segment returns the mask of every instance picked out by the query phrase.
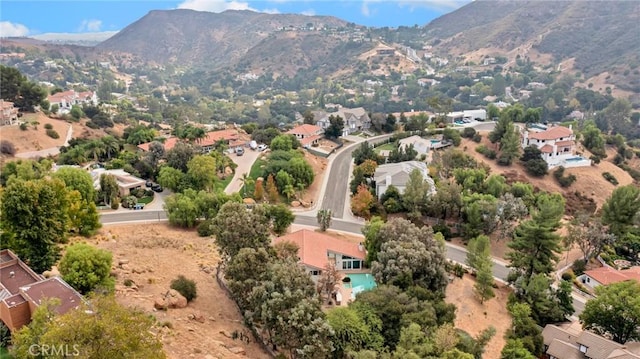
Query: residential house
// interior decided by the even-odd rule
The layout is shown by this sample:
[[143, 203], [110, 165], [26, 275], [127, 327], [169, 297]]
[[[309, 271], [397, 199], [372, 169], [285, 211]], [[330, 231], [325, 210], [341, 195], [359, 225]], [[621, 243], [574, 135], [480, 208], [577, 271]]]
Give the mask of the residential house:
[[451, 122], [467, 120], [483, 121], [486, 120], [487, 114], [485, 109], [479, 109], [475, 110], [469, 110], [453, 112], [447, 113], [447, 119], [451, 121]]
[[11, 250], [5, 249], [0, 252], [0, 319], [12, 332], [31, 322], [31, 317], [38, 306], [42, 304], [47, 298], [56, 298], [60, 300], [60, 304], [54, 310], [59, 314], [63, 314], [72, 309], [76, 308], [83, 303], [84, 299], [79, 293], [59, 277], [55, 276], [47, 279], [36, 273], [16, 256]]
[[576, 143], [576, 139], [571, 127], [557, 126], [547, 127], [543, 125], [534, 125], [522, 129], [522, 148], [533, 145], [539, 148], [542, 153], [541, 156], [547, 163], [550, 168], [559, 166], [570, 167], [590, 166], [592, 161], [575, 155]]
[[286, 134], [290, 134], [295, 136], [299, 141], [304, 148], [307, 148], [314, 144], [317, 144], [323, 136], [324, 130], [320, 126], [307, 124], [302, 124], [286, 132]]
[[399, 193], [403, 194], [412, 171], [417, 169], [422, 175], [423, 179], [428, 182], [431, 188], [431, 193], [435, 193], [435, 184], [433, 180], [429, 175], [429, 170], [424, 162], [414, 161], [406, 161], [404, 162], [384, 164], [377, 167], [373, 177], [376, 185], [376, 192], [379, 198], [381, 198], [388, 188], [392, 185], [398, 189]]
[[311, 230], [303, 229], [285, 235], [274, 239], [272, 243], [273, 245], [284, 242], [290, 242], [295, 244], [298, 248], [298, 255], [299, 261], [307, 272], [315, 282], [329, 263], [335, 267], [335, 269], [342, 272], [358, 271], [364, 269], [364, 261], [366, 254], [364, 247], [361, 243], [356, 243], [336, 238], [327, 234], [316, 232]]
[[18, 108], [14, 107], [14, 103], [9, 101], [5, 101], [0, 99], [0, 126], [9, 125], [13, 125], [17, 121], [18, 117]]
[[89, 105], [98, 106], [98, 100], [96, 92], [89, 91], [83, 92], [77, 92], [73, 90], [67, 90], [69, 91], [60, 92], [53, 95], [49, 95], [47, 99], [51, 106], [56, 105], [58, 106], [58, 114], [65, 114], [70, 112], [72, 106], [77, 105], [81, 106], [85, 105]]
[[376, 55], [379, 56], [391, 56], [395, 54], [395, 49], [391, 47], [384, 45], [380, 44], [376, 49]]
[[583, 331], [579, 322], [570, 323], [557, 325], [551, 324], [546, 325], [542, 332], [544, 347], [544, 358], [550, 359], [640, 359], [640, 343], [636, 342], [623, 344], [620, 344], [589, 331]]
[[611, 267], [605, 265], [605, 266], [590, 270], [585, 271], [583, 275], [579, 276], [578, 278], [582, 283], [591, 288], [594, 288], [600, 285], [607, 285], [629, 280], [635, 280], [640, 282], [640, 267], [637, 266], [622, 270], [617, 270]]
[[92, 177], [95, 189], [98, 190], [100, 189], [100, 178], [103, 174], [106, 175], [113, 175], [115, 178], [118, 186], [120, 198], [121, 197], [129, 196], [132, 189], [140, 188], [145, 185], [146, 181], [142, 179], [132, 175], [125, 171], [121, 169], [117, 169], [107, 170], [103, 168], [99, 168], [91, 171], [90, 173]]
[[329, 113], [322, 111], [313, 111], [315, 121], [317, 126], [323, 129], [328, 128], [330, 124], [329, 117], [332, 116], [338, 116], [342, 118], [344, 122], [344, 126], [342, 136], [348, 135], [358, 131], [368, 130], [371, 126], [371, 121], [365, 109], [361, 107], [355, 108], [344, 108], [340, 107], [336, 112]]
[[399, 149], [405, 150], [409, 145], [413, 145], [413, 149], [417, 152], [419, 157], [421, 154], [427, 155], [431, 147], [432, 143], [430, 139], [425, 139], [417, 135], [408, 137], [399, 140]]
[[[244, 145], [244, 141], [240, 140], [238, 131], [234, 129], [227, 129], [229, 130], [214, 131], [208, 132], [206, 137], [200, 140], [195, 142], [195, 144], [199, 145], [204, 153], [209, 153], [214, 149], [216, 144], [221, 141], [231, 148], [235, 147], [239, 145]], [[177, 137], [169, 137], [164, 141], [163, 145], [166, 151], [170, 150], [181, 140]], [[136, 147], [145, 152], [148, 152], [151, 141], [146, 143], [140, 144]]]

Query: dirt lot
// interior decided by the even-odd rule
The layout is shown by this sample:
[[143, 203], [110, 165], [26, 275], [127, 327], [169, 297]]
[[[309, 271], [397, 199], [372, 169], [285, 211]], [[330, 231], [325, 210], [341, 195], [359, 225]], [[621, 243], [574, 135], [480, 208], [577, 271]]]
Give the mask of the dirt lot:
[[484, 358], [499, 358], [502, 349], [505, 343], [504, 334], [511, 324], [511, 317], [507, 310], [506, 305], [510, 290], [504, 286], [500, 285], [495, 291], [496, 296], [482, 304], [474, 297], [473, 287], [475, 282], [471, 275], [465, 274], [461, 279], [456, 277], [448, 286], [446, 292], [446, 302], [455, 304], [457, 308], [456, 312], [455, 327], [465, 331], [475, 338], [481, 331], [492, 325], [496, 330], [496, 334], [487, 345], [485, 349]]
[[[550, 192], [559, 192], [566, 196], [572, 193], [578, 192], [585, 196], [592, 198], [599, 209], [616, 187], [603, 178], [602, 173], [608, 172], [614, 175], [619, 182], [619, 186], [623, 186], [631, 183], [634, 181], [628, 173], [610, 162], [613, 156], [609, 156], [599, 164], [590, 167], [572, 168], [567, 168], [564, 175], [574, 174], [577, 178], [576, 182], [567, 189], [561, 188], [554, 178], [551, 172], [546, 176], [542, 178], [538, 178], [527, 176], [523, 166], [519, 163], [507, 167], [499, 166], [495, 160], [490, 160], [474, 150], [479, 144], [467, 139], [463, 139], [460, 146], [461, 150], [466, 148], [465, 152], [473, 157], [480, 162], [487, 164], [491, 169], [491, 173], [500, 174], [511, 177], [515, 176], [520, 180], [530, 183], [535, 187]], [[497, 149], [496, 145], [490, 143], [488, 139], [488, 132], [480, 132], [483, 136], [481, 144], [485, 144], [487, 147]], [[591, 155], [579, 145], [578, 151], [583, 153], [583, 156], [588, 157]]]
[[316, 156], [304, 150], [306, 160], [312, 167], [315, 174], [314, 180], [312, 184], [303, 192], [302, 196], [303, 202], [312, 204], [317, 203], [319, 194], [323, 181], [324, 176], [327, 171], [328, 160], [322, 157]]
[[[101, 248], [109, 250], [113, 253], [114, 270], [117, 274], [116, 297], [121, 304], [131, 307], [137, 307], [155, 316], [160, 323], [166, 323], [173, 329], [163, 328], [161, 333], [165, 351], [169, 358], [181, 359], [186, 358], [269, 358], [255, 342], [247, 343], [229, 338], [234, 331], [250, 335], [242, 324], [240, 313], [232, 300], [228, 298], [215, 279], [215, 267], [219, 260], [218, 254], [212, 241], [198, 237], [195, 231], [188, 231], [172, 228], [165, 224], [151, 224], [149, 225], [128, 225], [104, 227], [92, 242]], [[182, 309], [170, 309], [166, 312], [153, 310], [154, 297], [168, 291], [171, 281], [181, 274], [197, 283], [198, 297]], [[138, 290], [125, 287], [123, 283], [125, 279], [133, 280]], [[231, 353], [230, 348], [243, 348], [246, 352], [246, 356]], [[193, 314], [203, 317], [204, 323], [188, 318]], [[123, 270], [118, 264], [121, 259], [130, 260]]]

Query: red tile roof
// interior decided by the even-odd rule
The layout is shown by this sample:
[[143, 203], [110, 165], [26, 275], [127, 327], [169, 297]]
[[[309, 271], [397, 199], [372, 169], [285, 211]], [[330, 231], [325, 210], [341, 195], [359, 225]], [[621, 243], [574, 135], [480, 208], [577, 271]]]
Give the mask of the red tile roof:
[[555, 126], [543, 131], [539, 132], [535, 132], [531, 131], [529, 134], [530, 139], [547, 140], [555, 140], [560, 138], [567, 137], [573, 135], [573, 131], [567, 127], [561, 126]]
[[305, 146], [308, 144], [312, 143], [317, 140], [323, 137], [322, 135], [313, 135], [315, 136], [306, 137], [300, 140], [301, 145]]
[[540, 148], [540, 151], [543, 153], [552, 153], [553, 151], [553, 146], [549, 145], [550, 144], [546, 144]]
[[628, 280], [633, 280], [640, 281], [640, 268], [635, 267], [630, 269], [618, 271], [610, 267], [605, 266], [596, 269], [585, 271], [585, 274], [592, 278], [601, 284], [604, 285], [620, 282]]
[[332, 252], [364, 260], [365, 252], [360, 250], [358, 243], [338, 239], [329, 235], [316, 232], [304, 229], [277, 238], [273, 240], [273, 244], [286, 241], [294, 243], [298, 246], [298, 255], [302, 264], [320, 269], [324, 268], [328, 262], [328, 253]]
[[303, 124], [303, 125], [298, 126], [286, 132], [286, 134], [290, 134], [306, 136], [312, 136], [317, 134], [317, 133], [322, 131], [322, 128], [318, 126], [314, 125], [307, 124]]

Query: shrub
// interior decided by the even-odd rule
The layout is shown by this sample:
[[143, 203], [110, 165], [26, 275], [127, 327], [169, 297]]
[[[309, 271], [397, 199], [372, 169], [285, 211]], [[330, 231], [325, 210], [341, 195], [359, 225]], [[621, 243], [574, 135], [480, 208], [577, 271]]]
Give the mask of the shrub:
[[172, 281], [170, 288], [176, 290], [186, 298], [188, 303], [197, 297], [197, 291], [195, 281], [188, 279], [182, 275], [179, 275], [178, 278]]
[[479, 133], [475, 133], [473, 137], [472, 138], [473, 141], [477, 143], [480, 143], [482, 139], [482, 135]]
[[197, 228], [198, 235], [202, 237], [208, 237], [213, 235], [214, 233], [213, 221], [211, 218], [200, 223]]
[[565, 188], [571, 186], [576, 180], [576, 176], [572, 174], [565, 176], [564, 175], [565, 168], [562, 165], [555, 170], [553, 174], [556, 180], [557, 180], [561, 187]]
[[475, 129], [471, 127], [466, 127], [462, 132], [462, 137], [467, 138], [473, 138], [476, 134], [477, 133]]
[[123, 283], [126, 287], [131, 287], [134, 283], [134, 281], [130, 279], [125, 279]]
[[137, 203], [137, 197], [133, 196], [130, 195], [123, 198], [121, 203], [123, 208], [130, 208], [134, 207]]
[[525, 162], [524, 165], [527, 173], [533, 176], [541, 177], [547, 174], [548, 168], [548, 164], [541, 158], [537, 159], [533, 159]]
[[582, 275], [584, 272], [586, 268], [586, 263], [584, 259], [579, 259], [575, 261], [574, 261], [572, 265], [572, 269], [575, 275], [578, 276]]
[[432, 228], [434, 233], [441, 233], [445, 239], [446, 240], [450, 240], [452, 237], [452, 235], [450, 227], [444, 223], [436, 223]]
[[52, 124], [48, 123], [44, 125], [44, 128], [48, 130], [53, 129], [53, 128]]
[[13, 143], [7, 140], [1, 140], [0, 143], [0, 153], [9, 155], [13, 156], [16, 152], [16, 149]]
[[97, 124], [92, 121], [87, 121], [86, 126], [92, 129], [98, 129], [100, 128]]
[[486, 157], [490, 159], [495, 159], [497, 156], [497, 154], [495, 150], [491, 149], [484, 145], [480, 145], [476, 147], [476, 152], [483, 154]]
[[28, 124], [24, 122], [19, 125], [20, 130], [24, 131], [28, 130]]
[[561, 278], [566, 281], [573, 281], [573, 280], [575, 276], [573, 272], [574, 271], [569, 270], [563, 273], [562, 274]]
[[120, 207], [120, 200], [117, 198], [113, 198], [111, 201], [111, 209], [116, 210]]
[[603, 172], [602, 175], [606, 180], [615, 185], [618, 185], [619, 183], [618, 181], [611, 173], [607, 172]]
[[55, 130], [51, 129], [47, 129], [46, 132], [46, 134], [50, 137], [54, 139], [56, 139], [60, 138], [59, 134]]
[[0, 348], [7, 348], [11, 343], [11, 333], [9, 329], [4, 323], [4, 322], [0, 321]]

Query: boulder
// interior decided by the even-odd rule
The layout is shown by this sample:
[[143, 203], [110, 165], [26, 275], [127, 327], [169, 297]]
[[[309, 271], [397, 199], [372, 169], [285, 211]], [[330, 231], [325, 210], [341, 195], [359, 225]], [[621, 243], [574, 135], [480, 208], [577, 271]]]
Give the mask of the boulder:
[[226, 168], [225, 166], [224, 172], [225, 176], [232, 175], [233, 175], [233, 169], [231, 167], [227, 166]]
[[154, 308], [162, 310], [165, 310], [169, 308], [183, 308], [187, 307], [187, 299], [178, 292], [172, 289], [163, 294], [158, 297], [154, 300]]
[[292, 207], [300, 207], [301, 203], [300, 201], [292, 201], [291, 204]]
[[122, 258], [124, 259], [119, 259], [118, 264], [118, 265], [123, 266], [121, 265], [128, 264], [129, 262], [129, 260], [127, 259]]
[[244, 348], [240, 347], [232, 347], [228, 349], [231, 353], [238, 355], [246, 355], [246, 352]]

